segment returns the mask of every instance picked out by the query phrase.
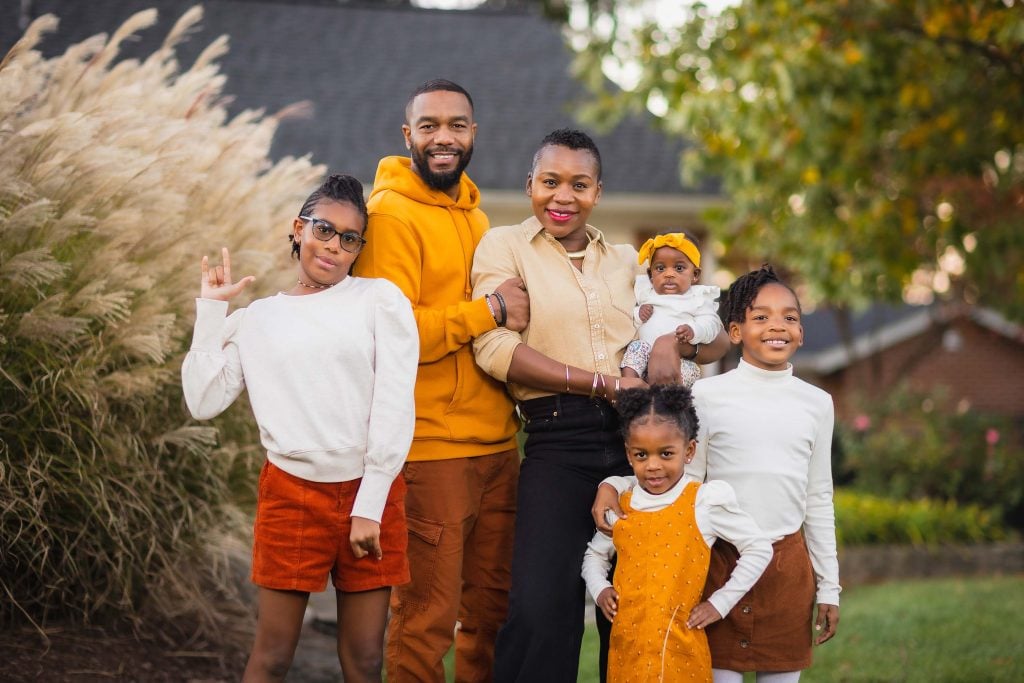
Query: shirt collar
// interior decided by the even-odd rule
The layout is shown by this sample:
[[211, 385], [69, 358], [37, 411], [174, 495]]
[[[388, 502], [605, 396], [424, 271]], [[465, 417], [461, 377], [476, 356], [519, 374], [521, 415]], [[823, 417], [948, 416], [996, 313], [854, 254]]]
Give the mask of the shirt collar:
[[[531, 241], [544, 230], [543, 226], [535, 216], [531, 216], [521, 223], [522, 230], [527, 242]], [[606, 241], [601, 231], [587, 223], [585, 227], [590, 242], [595, 243], [603, 249], [606, 245]]]

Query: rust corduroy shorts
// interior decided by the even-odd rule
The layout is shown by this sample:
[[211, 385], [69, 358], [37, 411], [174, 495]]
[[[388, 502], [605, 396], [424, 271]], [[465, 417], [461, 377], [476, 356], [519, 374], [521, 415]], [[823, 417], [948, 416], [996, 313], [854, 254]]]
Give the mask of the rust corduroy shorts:
[[260, 475], [254, 536], [252, 580], [256, 585], [269, 589], [317, 592], [325, 589], [328, 575], [333, 576], [334, 587], [345, 592], [356, 592], [403, 584], [410, 580], [407, 553], [407, 530], [404, 507], [406, 485], [401, 474], [394, 480], [383, 512], [380, 542], [384, 558], [378, 561], [370, 555], [357, 560], [350, 546], [351, 512], [361, 479], [328, 483], [308, 481], [285, 472], [267, 461]]

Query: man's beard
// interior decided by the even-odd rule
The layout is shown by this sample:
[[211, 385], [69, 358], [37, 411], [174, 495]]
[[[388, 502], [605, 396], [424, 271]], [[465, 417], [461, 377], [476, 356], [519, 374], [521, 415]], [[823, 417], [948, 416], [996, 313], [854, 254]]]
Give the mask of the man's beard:
[[421, 153], [414, 146], [411, 150], [411, 155], [414, 166], [425, 183], [432, 189], [439, 191], [446, 191], [458, 184], [465, 169], [468, 165], [472, 157], [473, 147], [471, 146], [458, 154], [458, 162], [456, 167], [450, 171], [437, 173], [430, 170], [428, 153]]

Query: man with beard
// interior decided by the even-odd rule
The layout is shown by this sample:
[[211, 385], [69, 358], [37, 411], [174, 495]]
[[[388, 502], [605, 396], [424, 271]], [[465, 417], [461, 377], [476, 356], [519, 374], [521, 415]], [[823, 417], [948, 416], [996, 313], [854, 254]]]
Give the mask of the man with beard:
[[367, 243], [352, 272], [361, 277], [384, 277], [397, 285], [412, 302], [420, 338], [419, 366], [415, 390], [416, 420], [414, 439], [404, 469], [408, 490], [406, 502], [412, 582], [394, 589], [385, 655], [388, 681], [445, 681], [442, 659], [452, 643], [456, 620], [461, 626], [456, 634], [456, 681], [491, 681], [495, 638], [507, 612], [519, 456], [516, 448], [513, 406], [503, 387], [475, 365], [471, 347], [472, 338], [502, 325], [521, 332], [529, 319], [529, 301], [520, 278], [509, 279], [485, 296], [473, 300], [470, 279], [473, 252], [489, 224], [479, 205], [479, 190], [464, 172], [471, 158], [476, 128], [471, 97], [462, 87], [448, 80], [434, 80], [421, 85], [408, 100], [403, 134], [411, 158], [392, 156], [381, 159], [368, 205]]

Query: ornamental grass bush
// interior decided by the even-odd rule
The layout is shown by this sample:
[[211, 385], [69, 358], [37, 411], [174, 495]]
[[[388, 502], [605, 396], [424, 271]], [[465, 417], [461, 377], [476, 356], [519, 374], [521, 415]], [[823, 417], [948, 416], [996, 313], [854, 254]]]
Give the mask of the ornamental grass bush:
[[[98, 35], [48, 59], [35, 49], [45, 33], [57, 30], [58, 20], [50, 15], [37, 19], [0, 63], [0, 625], [30, 621], [41, 628], [52, 620], [140, 622], [149, 616], [222, 635], [224, 607], [211, 608], [211, 595], [230, 600], [234, 578], [225, 566], [225, 547], [248, 545], [241, 516], [231, 502], [231, 486], [248, 486], [258, 458], [255, 428], [245, 408], [238, 405], [213, 424], [194, 424], [185, 412], [180, 387], [180, 364], [190, 340], [201, 255], [228, 244], [238, 273], [262, 275], [287, 268], [287, 231], [293, 213], [324, 171], [305, 158], [268, 162], [269, 146], [280, 117], [249, 110], [229, 117], [222, 94], [226, 82], [215, 61], [226, 52], [227, 38], [216, 39], [188, 68], [179, 67], [174, 48], [202, 15], [195, 7], [180, 18], [161, 45], [143, 60], [117, 59], [121, 42], [155, 23], [155, 9], [136, 14], [110, 36]], [[255, 295], [267, 292], [273, 277], [258, 278]]]
[[914, 391], [904, 386], [893, 391], [881, 401], [863, 401], [861, 410], [849, 423], [837, 425], [842, 453], [835, 472], [837, 480], [856, 490], [898, 500], [930, 499], [937, 501], [949, 501], [991, 509], [1011, 526], [1024, 529], [1024, 437], [1020, 427], [1007, 418], [976, 412], [964, 403], [954, 404], [941, 389], [930, 393]]

